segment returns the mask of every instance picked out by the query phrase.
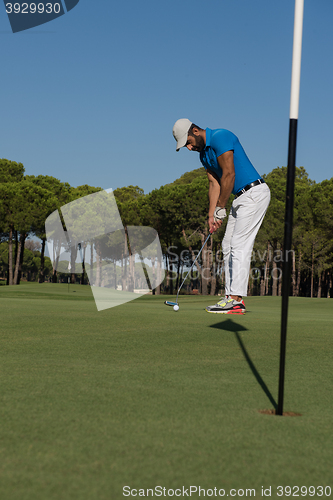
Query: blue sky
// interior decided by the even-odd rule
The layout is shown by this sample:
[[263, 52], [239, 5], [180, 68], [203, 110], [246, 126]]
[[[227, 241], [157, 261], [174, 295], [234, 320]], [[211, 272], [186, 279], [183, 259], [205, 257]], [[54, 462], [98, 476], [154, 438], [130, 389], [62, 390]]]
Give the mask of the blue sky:
[[[12, 35], [4, 5], [0, 4], [1, 82], [1, 120], [0, 157], [24, 163], [27, 174], [53, 176], [74, 186], [85, 184], [113, 189], [131, 184], [140, 186], [146, 193], [174, 180], [187, 171], [200, 167], [198, 154], [183, 149], [177, 154], [171, 128], [177, 119], [186, 117], [204, 128], [227, 128], [236, 134], [257, 170], [262, 174], [287, 163], [291, 70], [294, 12], [294, 0], [208, 0], [204, 1], [172, 0], [165, 2], [151, 0], [116, 2], [109, 0], [80, 0], [79, 4], [67, 14], [45, 25]], [[329, 0], [305, 0], [302, 71], [297, 158], [297, 164], [305, 167], [310, 177], [318, 182], [333, 177], [331, 153], [333, 100], [332, 95], [333, 2]]]

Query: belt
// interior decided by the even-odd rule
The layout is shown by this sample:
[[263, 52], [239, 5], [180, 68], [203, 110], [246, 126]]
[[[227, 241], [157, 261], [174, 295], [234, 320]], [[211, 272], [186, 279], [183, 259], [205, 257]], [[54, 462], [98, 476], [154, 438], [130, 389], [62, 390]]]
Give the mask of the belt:
[[247, 185], [242, 189], [235, 194], [235, 198], [234, 199], [238, 198], [240, 196], [253, 187], [254, 187], [263, 183], [265, 183], [265, 181], [261, 178]]

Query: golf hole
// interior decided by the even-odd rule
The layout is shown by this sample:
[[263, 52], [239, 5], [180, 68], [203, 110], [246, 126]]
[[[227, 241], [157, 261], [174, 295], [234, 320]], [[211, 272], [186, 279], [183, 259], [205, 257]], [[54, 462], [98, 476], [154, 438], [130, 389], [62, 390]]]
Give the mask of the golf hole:
[[[259, 410], [258, 409], [259, 413], [269, 415], [276, 415], [276, 410], [271, 409], [268, 409], [264, 410]], [[283, 416], [297, 417], [302, 416], [300, 413], [290, 412], [283, 412]]]

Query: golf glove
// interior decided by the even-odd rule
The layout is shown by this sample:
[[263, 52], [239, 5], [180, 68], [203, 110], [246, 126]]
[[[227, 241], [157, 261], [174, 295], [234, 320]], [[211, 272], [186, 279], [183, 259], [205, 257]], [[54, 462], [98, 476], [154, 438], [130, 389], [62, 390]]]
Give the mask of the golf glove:
[[216, 206], [214, 213], [214, 219], [217, 220], [223, 220], [226, 216], [227, 215], [226, 210], [225, 208], [217, 207]]

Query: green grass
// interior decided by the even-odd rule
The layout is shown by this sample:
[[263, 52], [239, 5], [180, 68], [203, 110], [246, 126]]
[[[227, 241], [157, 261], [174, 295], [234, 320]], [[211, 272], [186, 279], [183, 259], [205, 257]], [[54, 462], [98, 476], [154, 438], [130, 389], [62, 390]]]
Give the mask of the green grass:
[[228, 490], [254, 488], [261, 499], [261, 487], [272, 487], [272, 498], [286, 498], [277, 495], [276, 486], [333, 486], [332, 391], [333, 373], [332, 346], [333, 299], [290, 298], [286, 364], [285, 411], [301, 412], [301, 417], [280, 417], [260, 414], [259, 410], [273, 408], [277, 401], [280, 327], [280, 299], [273, 297], [253, 297], [246, 300], [248, 312], [245, 316], [222, 316], [204, 313], [204, 306], [217, 300], [199, 296], [181, 296], [179, 313], [162, 304], [167, 296], [145, 296], [135, 301], [98, 313], [89, 287], [58, 285], [23, 284], [17, 287], [0, 287], [1, 331], [0, 344], [0, 500], [116, 500], [124, 498], [122, 486], [146, 489], [159, 485], [168, 489], [195, 486]]

